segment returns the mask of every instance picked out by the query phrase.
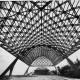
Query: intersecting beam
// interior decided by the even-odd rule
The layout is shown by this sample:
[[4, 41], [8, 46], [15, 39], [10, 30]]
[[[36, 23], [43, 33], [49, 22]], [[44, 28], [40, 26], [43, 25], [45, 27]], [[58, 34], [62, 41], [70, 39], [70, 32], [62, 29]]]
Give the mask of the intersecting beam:
[[36, 2], [32, 1], [30, 1], [31, 3], [39, 9], [41, 8], [38, 6]]
[[68, 3], [70, 1], [66, 1], [58, 5], [52, 9], [49, 10], [52, 11], [53, 11], [59, 7], [60, 7], [64, 4]]
[[43, 7], [39, 7], [36, 2], [30, 1], [33, 5], [34, 5], [41, 11], [53, 1], [50, 1], [46, 2], [46, 3]]
[[49, 2], [45, 2], [47, 3], [42, 7], [40, 9], [41, 11], [53, 1], [47, 1]]
[[10, 70], [10, 72], [9, 77], [12, 73], [13, 68], [16, 63], [18, 59], [18, 56], [8, 67], [0, 76], [0, 78], [4, 77], [6, 73]]

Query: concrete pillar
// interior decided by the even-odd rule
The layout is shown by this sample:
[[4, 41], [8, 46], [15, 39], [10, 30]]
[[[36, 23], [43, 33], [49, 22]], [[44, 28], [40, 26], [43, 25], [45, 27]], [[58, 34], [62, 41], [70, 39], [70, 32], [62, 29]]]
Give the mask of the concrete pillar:
[[9, 77], [12, 75], [12, 70], [13, 72], [14, 65], [13, 65], [10, 70]]
[[6, 73], [10, 70], [10, 72], [9, 77], [12, 73], [13, 68], [16, 63], [18, 59], [18, 56], [8, 67], [0, 76], [0, 77], [4, 77]]

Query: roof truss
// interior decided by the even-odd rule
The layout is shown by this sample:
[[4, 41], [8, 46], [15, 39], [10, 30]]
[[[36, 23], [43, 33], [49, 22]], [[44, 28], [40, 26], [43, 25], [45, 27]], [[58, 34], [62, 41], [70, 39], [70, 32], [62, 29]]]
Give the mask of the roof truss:
[[[59, 53], [56, 54], [63, 57], [62, 58], [60, 61], [65, 58], [72, 54], [73, 53], [80, 48], [80, 12], [80, 0], [78, 0], [77, 4], [75, 6], [75, 0], [74, 0], [73, 4], [71, 1], [67, 0], [63, 1], [63, 0], [61, 2], [59, 1], [35, 1], [37, 2], [29, 1], [10, 1], [0, 2], [0, 38], [0, 46], [9, 52], [13, 55], [15, 56], [19, 55], [21, 60], [24, 61], [25, 59], [24, 54], [33, 49], [34, 49], [34, 47], [42, 46], [46, 46], [54, 50]], [[57, 60], [56, 63], [58, 63]]]

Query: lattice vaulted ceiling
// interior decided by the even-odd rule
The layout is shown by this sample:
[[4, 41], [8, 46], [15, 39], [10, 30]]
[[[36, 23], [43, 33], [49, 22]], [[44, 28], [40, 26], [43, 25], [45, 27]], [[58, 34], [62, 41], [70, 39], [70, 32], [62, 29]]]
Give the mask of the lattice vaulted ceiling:
[[[0, 2], [0, 46], [15, 56], [20, 56], [20, 59], [24, 62], [29, 65], [37, 58], [41, 56], [45, 56], [52, 60], [53, 64], [55, 65], [79, 49], [80, 45], [80, 0], [54, 0], [52, 1], [15, 1], [6, 1]], [[48, 52], [45, 51], [48, 50]], [[34, 52], [34, 56], [33, 54]]]

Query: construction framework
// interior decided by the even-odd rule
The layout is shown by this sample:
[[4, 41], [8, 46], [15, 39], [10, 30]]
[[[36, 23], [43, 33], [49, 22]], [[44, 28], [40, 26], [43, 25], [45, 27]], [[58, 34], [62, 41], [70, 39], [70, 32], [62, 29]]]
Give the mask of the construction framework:
[[[71, 63], [69, 64], [73, 64], [68, 57], [80, 48], [80, 0], [59, 0], [55, 0], [51, 1], [13, 1], [4, 1], [0, 2], [0, 47], [1, 47], [6, 50], [13, 55], [25, 63], [30, 66], [37, 58], [44, 56], [50, 60], [54, 66], [56, 65], [64, 59], [66, 58]], [[4, 76], [5, 74], [1, 75]]]

